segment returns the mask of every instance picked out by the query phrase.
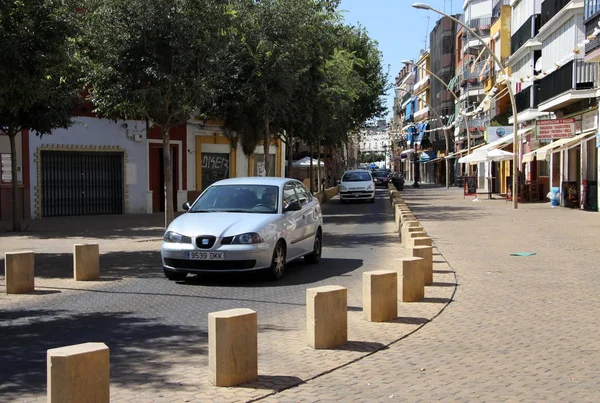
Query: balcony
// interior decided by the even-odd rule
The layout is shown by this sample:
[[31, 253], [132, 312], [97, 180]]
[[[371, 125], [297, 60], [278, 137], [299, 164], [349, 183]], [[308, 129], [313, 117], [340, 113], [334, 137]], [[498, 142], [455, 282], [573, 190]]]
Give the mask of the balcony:
[[568, 63], [549, 75], [539, 81], [539, 105], [538, 107], [540, 111], [554, 111], [585, 98], [595, 97], [595, 93], [594, 82], [597, 75], [598, 67], [596, 63], [586, 63], [582, 60], [576, 60]]
[[520, 92], [515, 95], [516, 108], [518, 113], [520, 113], [528, 109], [537, 108], [537, 84], [528, 87], [524, 89]]
[[500, 18], [501, 14], [502, 6], [509, 6], [510, 4], [510, 0], [496, 0], [496, 4], [493, 7], [491, 21], [492, 25], [493, 24]]
[[598, 15], [600, 12], [600, 0], [585, 0], [584, 11], [584, 19], [587, 26], [587, 20]]
[[475, 31], [489, 31], [491, 27], [492, 21], [491, 23], [492, 17], [492, 15], [487, 15], [489, 16], [485, 16], [469, 20], [469, 22], [468, 26]]
[[541, 8], [540, 23], [540, 28], [543, 26], [563, 8], [572, 0], [546, 0], [542, 2]]
[[[585, 58], [586, 62], [600, 62], [600, 37], [596, 37], [585, 45]], [[591, 19], [586, 20], [585, 25], [585, 36], [588, 37], [592, 34], [600, 21], [600, 13], [596, 13]], [[600, 0], [598, 2], [600, 7]]]
[[513, 54], [520, 48], [529, 40], [535, 37], [539, 31], [540, 25], [540, 14], [536, 14], [528, 19], [511, 37], [511, 53]]

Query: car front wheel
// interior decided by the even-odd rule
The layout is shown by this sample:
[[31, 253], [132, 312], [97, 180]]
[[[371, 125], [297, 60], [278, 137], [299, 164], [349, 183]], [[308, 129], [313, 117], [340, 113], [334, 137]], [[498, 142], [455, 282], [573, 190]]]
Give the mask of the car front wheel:
[[163, 270], [166, 278], [169, 280], [174, 281], [179, 281], [183, 280], [187, 277], [187, 273], [183, 272], [177, 272], [169, 270], [165, 268]]
[[280, 240], [277, 243], [274, 250], [271, 265], [268, 270], [268, 275], [271, 280], [280, 280], [282, 277], [285, 269], [286, 253], [284, 242]]

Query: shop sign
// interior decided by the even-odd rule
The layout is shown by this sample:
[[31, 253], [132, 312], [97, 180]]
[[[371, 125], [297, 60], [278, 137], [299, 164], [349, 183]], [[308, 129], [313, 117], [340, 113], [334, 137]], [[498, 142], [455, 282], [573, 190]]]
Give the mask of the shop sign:
[[557, 139], [573, 137], [575, 134], [575, 118], [568, 118], [566, 119], [559, 119], [539, 120], [536, 122], [537, 126], [537, 139]]
[[513, 134], [513, 126], [487, 126], [485, 134], [485, 139], [488, 143], [496, 140], [505, 136]]

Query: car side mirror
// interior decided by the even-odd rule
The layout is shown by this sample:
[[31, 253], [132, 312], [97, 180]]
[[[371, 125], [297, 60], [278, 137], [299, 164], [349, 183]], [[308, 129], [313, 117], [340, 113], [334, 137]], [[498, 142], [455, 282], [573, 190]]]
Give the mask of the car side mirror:
[[186, 211], [188, 211], [191, 207], [190, 203], [189, 202], [185, 202], [182, 206], [182, 208]]
[[299, 202], [292, 202], [285, 208], [285, 212], [293, 211], [297, 211], [301, 210], [301, 207]]

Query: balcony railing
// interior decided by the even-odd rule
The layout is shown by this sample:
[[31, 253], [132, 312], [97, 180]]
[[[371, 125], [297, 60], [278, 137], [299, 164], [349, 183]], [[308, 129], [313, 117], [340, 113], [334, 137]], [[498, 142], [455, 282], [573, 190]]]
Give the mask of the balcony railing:
[[468, 26], [473, 29], [477, 31], [478, 30], [489, 30], [491, 26], [492, 15], [487, 15], [489, 16], [478, 17], [480, 18], [475, 18], [470, 20]]
[[536, 14], [530, 18], [512, 35], [511, 40], [511, 53], [515, 53], [520, 47], [530, 39], [536, 36], [539, 30], [540, 14]]
[[541, 9], [541, 13], [540, 28], [545, 24], [551, 19], [563, 8], [572, 0], [546, 0], [542, 2]]
[[549, 75], [539, 81], [539, 102], [541, 103], [567, 91], [589, 89], [594, 88], [594, 83], [597, 72], [597, 63], [586, 63], [581, 60], [576, 60], [568, 63]]
[[537, 90], [538, 84], [536, 83], [524, 89], [520, 92], [515, 95], [516, 108], [519, 113], [523, 111], [528, 109], [537, 107]]
[[[600, 14], [596, 14], [592, 19], [586, 20], [585, 25], [585, 35], [588, 39], [590, 36], [598, 26], [598, 24], [600, 21]], [[588, 42], [585, 46], [585, 53], [586, 55], [599, 48], [600, 48], [600, 37], [596, 37]], [[598, 0], [598, 4], [600, 5], [600, 0]]]
[[600, 11], [600, 0], [585, 0], [584, 13], [584, 19], [586, 20], [597, 15]]
[[500, 18], [501, 14], [502, 6], [509, 5], [510, 5], [510, 0], [496, 0], [494, 6], [493, 6], [491, 22], [493, 24]]

